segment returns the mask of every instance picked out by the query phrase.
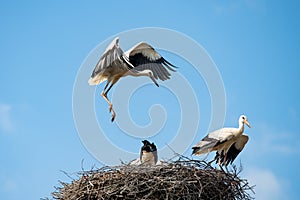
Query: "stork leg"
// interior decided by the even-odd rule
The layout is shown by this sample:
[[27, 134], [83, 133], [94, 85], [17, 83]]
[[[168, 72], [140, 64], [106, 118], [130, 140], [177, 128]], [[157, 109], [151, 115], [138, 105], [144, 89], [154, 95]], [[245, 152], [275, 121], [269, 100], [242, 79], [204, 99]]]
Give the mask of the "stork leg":
[[218, 161], [218, 165], [220, 169], [220, 170], [224, 171], [221, 164], [221, 159], [219, 157]]
[[114, 83], [111, 84], [109, 88], [105, 91], [105, 90], [107, 87], [109, 83], [109, 81], [104, 88], [103, 93], [102, 91], [101, 95], [106, 101], [109, 105], [109, 112], [111, 112], [112, 116], [111, 121], [113, 122], [115, 118], [116, 115], [114, 109], [113, 110], [113, 105], [109, 100], [107, 97], [107, 95], [109, 91], [112, 87], [114, 84]]
[[228, 174], [229, 174], [228, 168], [226, 164], [225, 163], [225, 168]]
[[226, 152], [225, 155], [222, 162], [223, 162], [223, 166], [224, 165], [227, 172], [228, 174], [229, 172], [226, 164], [227, 154]]
[[222, 170], [222, 172], [224, 172], [225, 174], [225, 172], [220, 161], [220, 159], [218, 163], [220, 170]]
[[223, 149], [220, 153], [218, 150], [216, 157], [215, 156], [215, 161], [217, 158], [217, 163], [220, 169], [223, 173], [226, 173], [223, 168], [224, 167], [221, 167], [225, 165], [226, 170], [228, 173], [227, 165], [226, 167], [224, 160], [226, 159], [226, 155]]
[[104, 93], [101, 94], [101, 95], [106, 101], [109, 105], [109, 111], [111, 112], [112, 116], [111, 121], [113, 122], [115, 118], [116, 115], [114, 109], [113, 110], [113, 105], [108, 99], [106, 94]]

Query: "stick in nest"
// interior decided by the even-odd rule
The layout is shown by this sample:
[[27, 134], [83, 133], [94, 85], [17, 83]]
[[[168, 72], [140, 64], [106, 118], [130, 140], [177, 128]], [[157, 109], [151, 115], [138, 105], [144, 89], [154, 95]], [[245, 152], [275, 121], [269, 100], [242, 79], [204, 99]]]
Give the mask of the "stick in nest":
[[53, 199], [77, 199], [81, 200], [88, 199], [94, 200], [99, 199], [229, 199], [253, 199], [249, 192], [253, 192], [253, 186], [249, 186], [248, 182], [244, 179], [240, 179], [238, 175], [240, 171], [236, 168], [229, 174], [213, 168], [204, 161], [192, 160], [181, 155], [177, 161], [171, 161], [167, 162], [163, 165], [153, 166], [134, 166], [130, 165], [108, 166], [95, 170], [83, 171], [77, 174], [81, 177], [77, 180], [74, 180], [70, 183], [62, 183], [61, 187], [56, 188], [56, 191], [52, 193]]

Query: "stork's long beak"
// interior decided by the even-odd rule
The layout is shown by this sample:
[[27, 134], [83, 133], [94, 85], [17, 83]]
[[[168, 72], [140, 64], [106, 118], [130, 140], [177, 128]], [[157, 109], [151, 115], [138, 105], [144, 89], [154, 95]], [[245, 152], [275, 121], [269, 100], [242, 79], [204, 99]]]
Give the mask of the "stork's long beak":
[[246, 120], [245, 119], [245, 124], [250, 128], [251, 128], [250, 123]]
[[157, 87], [159, 87], [159, 86], [157, 82], [153, 76], [150, 76], [150, 77]]

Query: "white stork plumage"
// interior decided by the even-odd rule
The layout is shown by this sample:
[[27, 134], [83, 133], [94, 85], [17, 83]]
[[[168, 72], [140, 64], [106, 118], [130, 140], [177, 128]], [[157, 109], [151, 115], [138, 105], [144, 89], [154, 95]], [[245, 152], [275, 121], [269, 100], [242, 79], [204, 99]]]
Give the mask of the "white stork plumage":
[[114, 84], [122, 77], [130, 75], [133, 76], [148, 76], [158, 86], [157, 80], [159, 79], [163, 81], [169, 79], [171, 75], [168, 70], [175, 71], [176, 67], [166, 60], [151, 46], [145, 42], [141, 42], [136, 45], [129, 50], [124, 53], [123, 52], [119, 45], [119, 39], [117, 36], [110, 44], [105, 51], [96, 65], [88, 82], [91, 85], [97, 85], [107, 80], [106, 84], [101, 95], [105, 99], [109, 105], [109, 110], [112, 114], [112, 118], [111, 121], [114, 121], [116, 115], [112, 104], [107, 97], [108, 93]]
[[156, 165], [158, 161], [157, 149], [155, 144], [154, 143], [150, 143], [148, 140], [144, 140], [142, 141], [144, 145], [141, 148], [140, 157], [140, 161], [142, 165], [151, 166]]
[[[242, 114], [239, 118], [239, 127], [237, 128], [222, 128], [212, 132], [207, 135], [193, 147], [192, 146], [193, 152], [192, 154], [199, 155], [215, 151], [220, 155], [223, 155], [223, 158], [215, 156], [218, 158], [220, 169], [222, 164], [221, 161], [225, 161], [229, 159], [227, 156], [228, 156], [228, 152], [230, 148], [240, 137], [243, 134], [244, 130], [244, 124], [246, 124], [250, 129], [251, 127], [246, 116]], [[227, 165], [224, 166], [227, 167]]]
[[229, 164], [232, 164], [235, 159], [241, 151], [242, 151], [249, 139], [248, 135], [244, 134], [243, 134], [239, 136], [238, 137], [235, 142], [231, 145], [227, 153], [226, 161], [225, 159], [225, 155], [223, 150], [221, 153], [221, 154], [218, 152], [216, 152], [216, 156], [215, 159], [217, 163], [221, 163], [221, 165], [226, 166]]

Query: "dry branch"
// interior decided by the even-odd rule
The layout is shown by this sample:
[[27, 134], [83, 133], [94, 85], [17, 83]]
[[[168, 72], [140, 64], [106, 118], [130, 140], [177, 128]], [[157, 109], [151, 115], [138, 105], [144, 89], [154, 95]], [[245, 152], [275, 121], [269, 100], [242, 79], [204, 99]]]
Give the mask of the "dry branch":
[[240, 171], [235, 168], [229, 173], [225, 173], [212, 167], [204, 161], [191, 160], [181, 157], [178, 161], [168, 162], [163, 165], [159, 165], [152, 167], [127, 165], [123, 165], [111, 167], [106, 166], [96, 170], [78, 172], [80, 178], [69, 183], [65, 183], [61, 182], [61, 187], [57, 187], [55, 192], [51, 193], [54, 199], [65, 200], [89, 200], [112, 199], [186, 199], [219, 199], [229, 200], [234, 199], [253, 199], [248, 191], [253, 192], [253, 186], [249, 186], [247, 180], [240, 179], [238, 175]]

